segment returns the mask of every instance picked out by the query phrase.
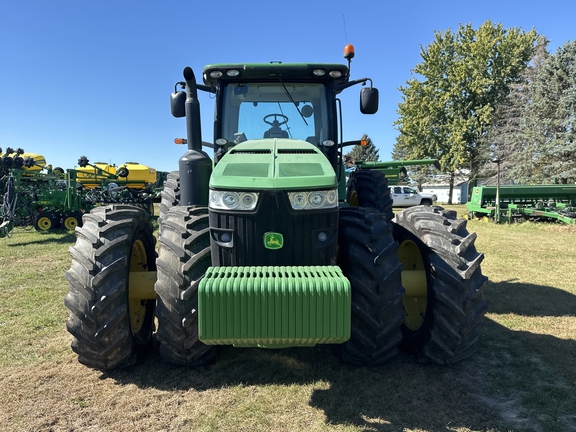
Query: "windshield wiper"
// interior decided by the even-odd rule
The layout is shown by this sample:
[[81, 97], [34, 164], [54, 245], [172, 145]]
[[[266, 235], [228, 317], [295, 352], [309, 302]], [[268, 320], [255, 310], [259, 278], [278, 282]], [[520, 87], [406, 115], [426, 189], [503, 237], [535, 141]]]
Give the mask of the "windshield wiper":
[[280, 76], [279, 79], [279, 80], [286, 94], [287, 94], [291, 101], [293, 103], [301, 117], [306, 125], [307, 127], [308, 125], [308, 124], [300, 109], [287, 89], [282, 80]]

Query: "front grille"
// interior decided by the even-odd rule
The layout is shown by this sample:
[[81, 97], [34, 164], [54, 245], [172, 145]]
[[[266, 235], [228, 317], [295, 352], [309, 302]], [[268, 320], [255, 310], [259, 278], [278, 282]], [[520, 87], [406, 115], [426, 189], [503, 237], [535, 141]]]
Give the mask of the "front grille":
[[311, 149], [278, 149], [276, 154], [318, 154], [318, 151]]
[[279, 163], [279, 177], [291, 177], [314, 176], [324, 176], [324, 171], [321, 164], [317, 163]]
[[[316, 211], [296, 211], [292, 209], [284, 191], [261, 191], [256, 213], [244, 212], [223, 212], [209, 209], [212, 249], [212, 266], [311, 265], [334, 265], [336, 261], [338, 217], [338, 208]], [[284, 239], [284, 247], [277, 249], [267, 249], [264, 244], [265, 233], [281, 233]], [[222, 232], [232, 236], [232, 242], [219, 242]], [[326, 234], [326, 240], [320, 241], [318, 237], [320, 233]]]
[[230, 154], [271, 154], [271, 150], [268, 149], [252, 150], [247, 149], [243, 150], [234, 150], [234, 149], [230, 151]]
[[222, 174], [223, 176], [242, 177], [268, 177], [269, 173], [269, 164], [265, 163], [229, 163], [224, 169]]

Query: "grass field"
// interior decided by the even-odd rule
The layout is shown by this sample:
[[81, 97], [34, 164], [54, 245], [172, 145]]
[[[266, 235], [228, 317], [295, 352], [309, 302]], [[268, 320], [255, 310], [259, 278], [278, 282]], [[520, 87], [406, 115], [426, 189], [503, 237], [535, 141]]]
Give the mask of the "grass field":
[[[70, 264], [68, 248], [76, 240], [73, 233], [44, 234], [16, 229], [12, 238], [0, 239], [0, 431], [13, 431], [425, 431], [576, 431], [576, 227], [557, 224], [527, 223], [506, 226], [470, 220], [467, 228], [478, 233], [477, 249], [485, 253], [482, 272], [490, 278], [484, 294], [490, 303], [480, 350], [463, 362], [447, 367], [418, 363], [407, 354], [379, 368], [355, 368], [339, 364], [327, 347], [277, 350], [222, 348], [216, 365], [197, 370], [172, 367], [161, 360], [155, 349], [140, 364], [128, 369], [104, 373], [86, 368], [77, 362], [65, 325], [68, 313], [62, 302], [68, 289], [64, 274]], [[465, 207], [452, 207], [462, 213]]]

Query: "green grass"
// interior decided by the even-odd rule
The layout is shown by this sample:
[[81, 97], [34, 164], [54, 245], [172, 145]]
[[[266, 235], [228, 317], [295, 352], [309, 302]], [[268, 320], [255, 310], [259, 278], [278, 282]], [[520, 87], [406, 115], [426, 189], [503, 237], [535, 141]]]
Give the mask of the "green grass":
[[[74, 242], [74, 234], [63, 233], [46, 234], [16, 230], [11, 238], [0, 239], [0, 429], [10, 431], [65, 430], [132, 431], [136, 430], [233, 431], [544, 431], [576, 431], [576, 228], [559, 224], [527, 223], [508, 226], [469, 220], [469, 230], [478, 233], [477, 248], [485, 254], [482, 270], [490, 278], [484, 294], [490, 303], [480, 350], [469, 359], [448, 367], [420, 363], [405, 354], [384, 367], [359, 369], [339, 364], [328, 347], [265, 350], [222, 347], [216, 365], [196, 370], [174, 367], [161, 361], [156, 348], [136, 367], [104, 373], [81, 366], [69, 346], [71, 338], [64, 327], [68, 313], [62, 301], [68, 290], [64, 273], [71, 263], [68, 249]], [[463, 215], [464, 206], [451, 206]]]
[[64, 272], [70, 264], [67, 249], [75, 240], [74, 234], [63, 232], [56, 234], [42, 235], [34, 231], [17, 229], [12, 238], [0, 239], [0, 342], [0, 366], [24, 363], [33, 363], [43, 359], [63, 358], [67, 350], [53, 336], [62, 334], [62, 324], [68, 315], [63, 305], [62, 300], [67, 291], [67, 284], [63, 277]]

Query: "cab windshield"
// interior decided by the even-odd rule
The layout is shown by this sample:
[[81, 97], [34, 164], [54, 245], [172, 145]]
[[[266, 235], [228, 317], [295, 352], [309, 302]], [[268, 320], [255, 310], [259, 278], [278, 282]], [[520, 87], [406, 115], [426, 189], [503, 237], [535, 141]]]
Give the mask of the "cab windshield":
[[222, 120], [222, 137], [231, 142], [238, 143], [248, 140], [268, 138], [287, 138], [307, 141], [317, 146], [323, 141], [327, 139], [328, 130], [327, 109], [324, 85], [315, 83], [279, 83], [270, 83], [228, 84], [225, 88], [224, 93]]

